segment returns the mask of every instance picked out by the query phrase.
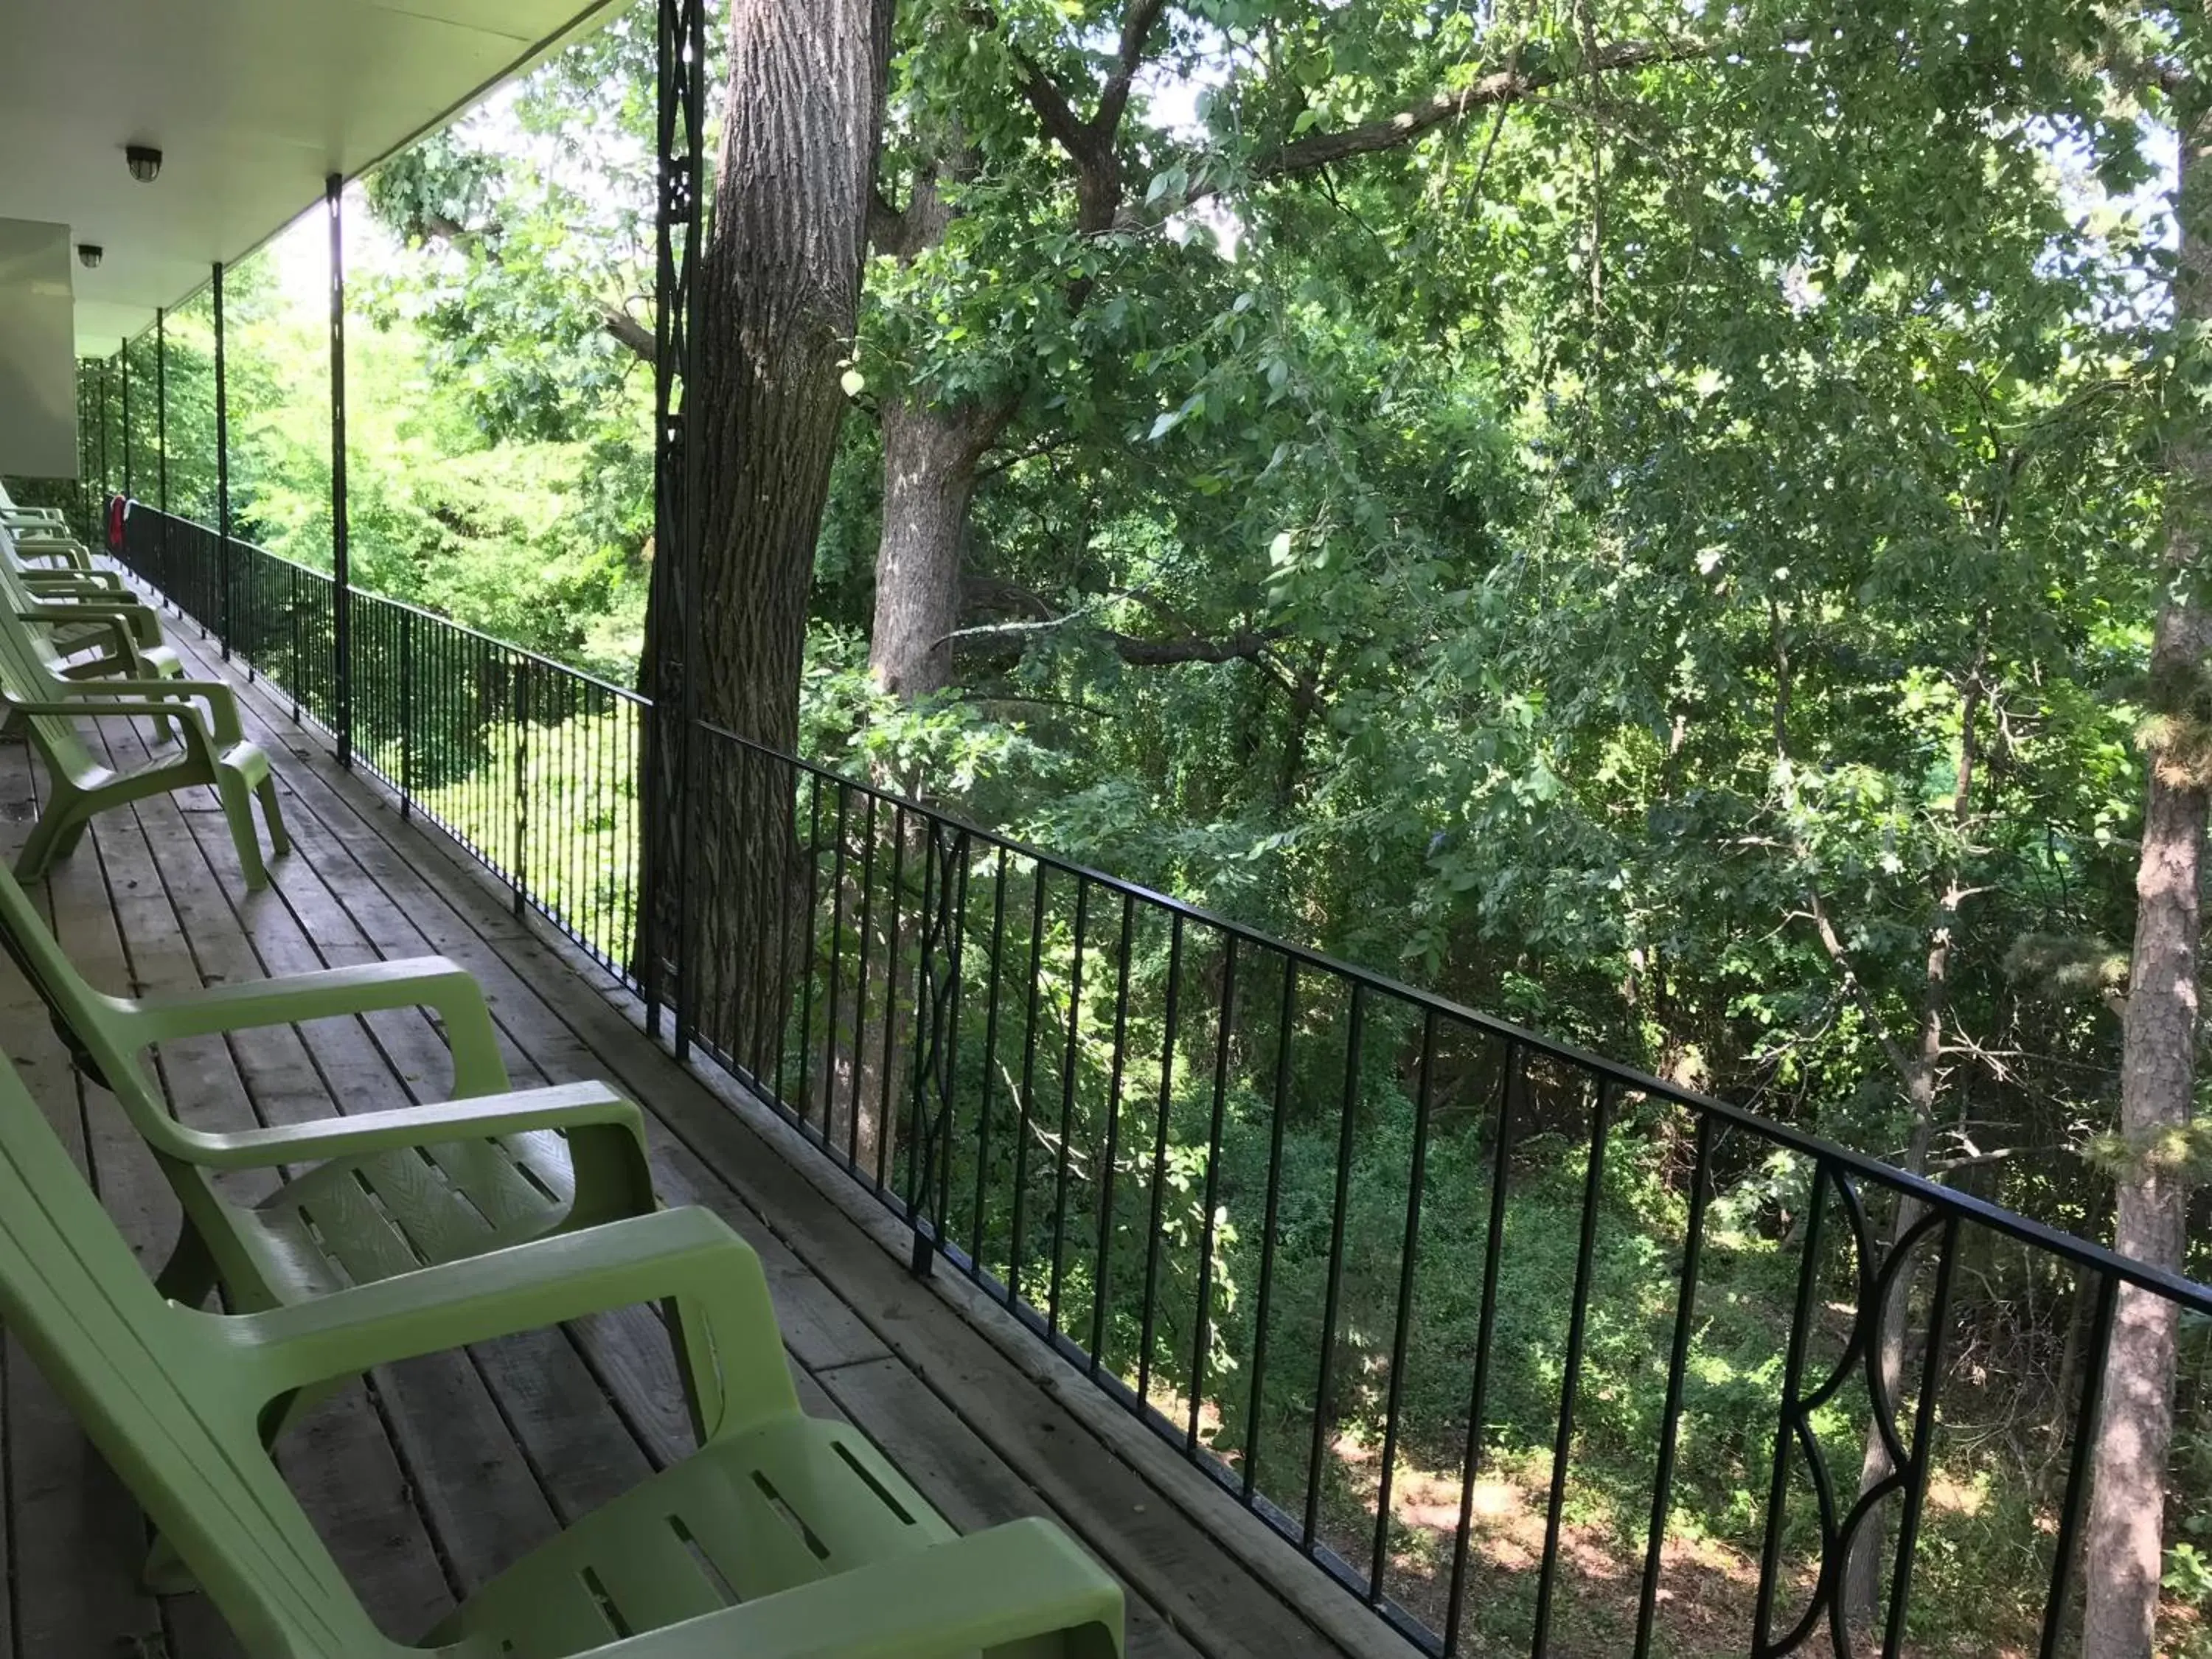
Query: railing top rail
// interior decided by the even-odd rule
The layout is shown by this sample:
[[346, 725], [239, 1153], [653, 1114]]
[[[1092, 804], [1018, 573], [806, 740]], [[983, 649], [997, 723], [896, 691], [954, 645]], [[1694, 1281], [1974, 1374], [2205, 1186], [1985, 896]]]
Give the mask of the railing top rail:
[[782, 751], [708, 720], [700, 730], [891, 806], [932, 818], [985, 843], [1116, 894], [1121, 895], [1425, 1012], [1592, 1074], [1608, 1088], [1659, 1097], [1754, 1134], [1764, 1140], [1966, 1220], [2166, 1297], [2195, 1312], [2212, 1317], [2212, 1288], [2132, 1259], [1826, 1139], [1656, 1076], [1320, 951], [1275, 938], [1244, 923], [1143, 885], [1079, 864], [900, 793]]
[[[354, 585], [348, 589], [354, 601], [368, 601], [405, 611], [640, 705], [649, 706], [651, 700], [645, 695], [534, 651], [490, 635], [422, 606]], [[334, 582], [334, 576], [234, 535], [229, 538], [231, 544], [328, 585]], [[164, 519], [219, 536], [219, 530], [196, 520], [130, 498], [133, 514]]]

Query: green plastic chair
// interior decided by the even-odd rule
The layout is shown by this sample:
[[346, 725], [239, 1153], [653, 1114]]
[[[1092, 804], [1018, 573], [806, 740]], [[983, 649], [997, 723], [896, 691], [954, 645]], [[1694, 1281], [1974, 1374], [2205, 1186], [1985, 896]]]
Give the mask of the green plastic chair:
[[[60, 678], [28, 624], [0, 617], [0, 708], [22, 721], [46, 764], [50, 784], [40, 815], [15, 866], [19, 875], [31, 880], [74, 849], [90, 818], [101, 811], [191, 786], [212, 786], [219, 797], [249, 890], [265, 886], [269, 879], [253, 822], [253, 803], [258, 799], [274, 855], [289, 851], [270, 767], [264, 752], [244, 738], [232, 688], [222, 682], [120, 678], [80, 684]], [[124, 720], [136, 717], [171, 721], [180, 745], [177, 754], [119, 772], [95, 757], [74, 724], [77, 718]]]
[[[1118, 1585], [1055, 1526], [1031, 1519], [959, 1539], [860, 1435], [799, 1413], [759, 1259], [716, 1218], [701, 1209], [676, 1210], [513, 1248], [258, 1314], [214, 1315], [162, 1302], [13, 1071], [0, 1064], [0, 1314], [204, 1587], [251, 1659], [1120, 1659], [1123, 1606]], [[641, 1303], [673, 1304], [695, 1336], [685, 1356], [702, 1410], [700, 1449], [610, 1503], [499, 1575], [414, 1646], [379, 1632], [264, 1451], [256, 1425], [271, 1401], [371, 1367]]]
[[[307, 1300], [328, 1291], [604, 1221], [650, 1212], [655, 1203], [638, 1109], [599, 1084], [513, 1091], [481, 988], [464, 969], [441, 957], [372, 963], [140, 999], [103, 994], [77, 973], [15, 878], [0, 870], [0, 945], [38, 994], [79, 1066], [112, 1094], [177, 1193], [186, 1222], [159, 1283], [165, 1296], [197, 1306], [218, 1282], [232, 1308], [247, 1311]], [[179, 1124], [139, 1057], [149, 1047], [177, 1039], [416, 1006], [438, 1016], [453, 1056], [453, 1102], [240, 1132], [211, 1133]], [[303, 1170], [255, 1205], [240, 1204], [217, 1181], [225, 1170]]]
[[[73, 684], [97, 681], [182, 681], [184, 660], [164, 642], [156, 616], [141, 606], [116, 596], [83, 598], [26, 590], [15, 573], [0, 562], [0, 628], [21, 630], [33, 657], [54, 678]], [[163, 743], [182, 742], [174, 718], [163, 714], [152, 720], [157, 738]], [[9, 722], [4, 711], [0, 710], [0, 726]]]
[[167, 643], [157, 615], [131, 594], [68, 580], [67, 585], [29, 580], [14, 561], [0, 558], [0, 604], [17, 619], [39, 625], [62, 658], [73, 659], [86, 649], [98, 649], [100, 656], [90, 660], [72, 660], [59, 671], [66, 678], [81, 680], [125, 671], [134, 678], [180, 678], [183, 660]]

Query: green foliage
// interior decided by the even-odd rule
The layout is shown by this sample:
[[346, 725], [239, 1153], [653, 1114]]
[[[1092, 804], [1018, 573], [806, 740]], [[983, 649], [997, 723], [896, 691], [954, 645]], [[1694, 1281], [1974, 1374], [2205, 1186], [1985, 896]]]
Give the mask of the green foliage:
[[[1040, 78], [1086, 119], [1119, 71], [1123, 8], [1103, 0], [905, 5], [878, 194], [894, 209], [927, 179], [954, 212], [940, 238], [878, 251], [869, 270], [800, 686], [803, 749], [833, 767], [1884, 1157], [1917, 1136], [1976, 1194], [2100, 1235], [2112, 1180], [2142, 1156], [2196, 1170], [2202, 1129], [2131, 1150], [2108, 1133], [2144, 753], [2200, 765], [2200, 696], [2147, 708], [2141, 690], [2166, 483], [2159, 456], [2193, 410], [2197, 363], [2165, 311], [2165, 23], [2057, 1], [1800, 8], [1191, 0], [1165, 9], [1110, 147], [1121, 190], [1110, 222], [1086, 223], [1083, 182], [1031, 95]], [[1014, 860], [1002, 938], [966, 916], [963, 1099], [987, 1129], [953, 1162], [956, 1230], [1171, 1416], [1294, 1511], [1317, 1435], [1324, 1529], [1364, 1560], [1391, 1400], [1401, 1412], [1399, 1478], [1458, 1495], [1483, 1285], [1494, 1270], [1484, 1476], [1486, 1636], [1519, 1628], [1513, 1508], [1549, 1480], [1588, 1158], [1587, 1103], [1555, 1079], [1534, 1090], [1501, 1166], [1495, 1054], [1457, 1054], [1435, 1096], [1419, 1229], [1405, 1260], [1418, 1035], [1403, 1015], [1375, 1019], [1359, 1054], [1340, 993], [1302, 1006], [1286, 1030], [1249, 959], [1230, 1042], [1219, 1042], [1218, 948], [1185, 939], [1172, 1017], [1168, 925], [1148, 912], [1123, 951], [1105, 893], [1079, 929], [1071, 884]], [[635, 672], [650, 565], [650, 61], [646, 13], [383, 169], [368, 187], [385, 243], [364, 259], [350, 368], [356, 578], [364, 585], [626, 681]], [[1960, 1316], [1941, 1476], [1950, 1496], [1923, 1539], [1913, 1639], [1929, 1652], [2035, 1618], [2071, 1376], [2071, 1276], [1989, 1249]], [[1729, 1574], [1757, 1554], [1808, 1170], [1734, 1146], [1717, 1167], [1693, 1333], [1674, 1533]], [[1648, 1493], [1687, 1217], [1688, 1128], [1627, 1101], [1608, 1144], [1568, 1519], [1586, 1547], [1633, 1563]], [[955, 688], [902, 704], [866, 665], [884, 507], [880, 408], [990, 415], [968, 525]], [[328, 563], [320, 314], [258, 261], [232, 276], [233, 491], [241, 533], [318, 568]], [[896, 1100], [857, 1045], [855, 1004], [881, 1006], [895, 831], [857, 809], [805, 942], [818, 997], [783, 1034], [784, 1070], [825, 1066]], [[591, 852], [540, 880], [610, 950], [634, 801], [577, 795]], [[507, 835], [513, 758], [465, 735], [436, 757], [431, 809], [489, 847]], [[1457, 1510], [1406, 1498], [1387, 1535], [1425, 1618], [1448, 1574]], [[206, 319], [195, 306], [170, 319], [173, 434], [209, 420]], [[582, 787], [560, 769], [591, 722], [548, 720], [523, 764], [545, 799]], [[2205, 1518], [2182, 1504], [2170, 1593], [2207, 1603]], [[173, 441], [172, 500], [204, 512], [212, 482]], [[1299, 147], [1384, 122], [1383, 137], [1324, 167]], [[1856, 1448], [1864, 1406], [1831, 1401], [1818, 1425], [1832, 1448]], [[2184, 1401], [2183, 1457], [2202, 1462], [2205, 1395]], [[1486, 1259], [1494, 1171], [1505, 1170], [1504, 1252]], [[1826, 1305], [1854, 1293], [1838, 1216]], [[1394, 1352], [1401, 1282], [1413, 1287], [1407, 1346]], [[1626, 1645], [1601, 1608], [1584, 1646]]]

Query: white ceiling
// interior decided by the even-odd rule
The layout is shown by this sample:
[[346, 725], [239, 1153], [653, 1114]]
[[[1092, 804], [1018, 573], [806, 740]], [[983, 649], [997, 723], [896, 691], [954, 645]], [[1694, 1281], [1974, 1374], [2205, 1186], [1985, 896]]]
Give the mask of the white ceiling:
[[[206, 282], [212, 261], [236, 262], [320, 198], [327, 173], [354, 175], [473, 102], [492, 86], [611, 10], [611, 0], [0, 0], [0, 218], [67, 223], [76, 241], [100, 245], [105, 257], [97, 270], [75, 266], [77, 351], [103, 356]], [[143, 185], [129, 176], [123, 150], [132, 142], [159, 147], [166, 158], [158, 180]]]

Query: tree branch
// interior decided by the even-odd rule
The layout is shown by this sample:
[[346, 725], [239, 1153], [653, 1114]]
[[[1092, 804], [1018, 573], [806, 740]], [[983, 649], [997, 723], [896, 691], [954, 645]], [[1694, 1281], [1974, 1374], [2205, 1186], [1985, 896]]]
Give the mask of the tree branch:
[[653, 330], [630, 316], [623, 307], [602, 301], [601, 325], [610, 336], [644, 362], [651, 364], [657, 361], [657, 342]]
[[[1479, 110], [1504, 107], [1571, 79], [1659, 64], [1698, 60], [1711, 55], [1711, 47], [1693, 40], [1629, 40], [1599, 46], [1579, 62], [1521, 70], [1518, 46], [1506, 67], [1480, 77], [1456, 92], [1443, 91], [1391, 115], [1339, 131], [1306, 134], [1261, 154], [1252, 163], [1251, 175], [1260, 180], [1278, 179], [1311, 172], [1358, 156], [1402, 148], [1431, 131], [1462, 121]], [[1224, 185], [1218, 182], [1199, 185], [1169, 204], [1177, 211], [1218, 194]], [[1126, 230], [1146, 228], [1126, 212], [1115, 219], [1115, 228]]]
[[[420, 219], [422, 234], [496, 265], [501, 262], [495, 241], [501, 229], [497, 224], [473, 229], [441, 213], [428, 210]], [[619, 304], [602, 299], [597, 302], [603, 330], [641, 361], [651, 365], [657, 358], [657, 343], [653, 329], [635, 319]]]
[[1135, 76], [1144, 60], [1151, 32], [1166, 9], [1167, 0], [1132, 0], [1123, 19], [1116, 70], [1105, 87], [1091, 125], [1095, 138], [1111, 143], [1127, 106]]
[[[1285, 629], [1241, 629], [1225, 637], [1205, 637], [1194, 633], [1170, 639], [1152, 639], [1095, 627], [1089, 630], [1130, 665], [1169, 665], [1188, 663], [1220, 663], [1236, 660], [1261, 661]], [[975, 637], [1001, 633], [1028, 632], [1083, 623], [1080, 615], [1059, 612], [1045, 597], [1021, 585], [1001, 578], [972, 575], [963, 580], [963, 594], [971, 607], [1011, 609], [1026, 615], [1030, 621], [1000, 626], [962, 629], [954, 637]]]
[[1698, 58], [1709, 50], [1698, 42], [1626, 41], [1600, 46], [1582, 63], [1525, 71], [1510, 68], [1479, 78], [1458, 92], [1443, 92], [1388, 117], [1337, 131], [1310, 133], [1258, 157], [1252, 170], [1260, 178], [1274, 178], [1310, 171], [1358, 155], [1403, 147], [1429, 131], [1462, 120], [1474, 111], [1521, 100], [1573, 76], [1584, 76]]

